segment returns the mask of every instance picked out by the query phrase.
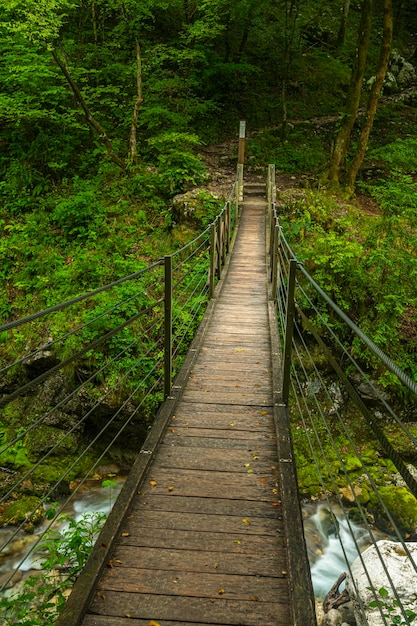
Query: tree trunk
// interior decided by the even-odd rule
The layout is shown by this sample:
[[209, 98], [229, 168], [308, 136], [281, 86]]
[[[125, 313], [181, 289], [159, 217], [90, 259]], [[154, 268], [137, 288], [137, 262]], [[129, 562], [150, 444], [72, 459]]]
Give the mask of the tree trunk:
[[335, 141], [326, 175], [329, 185], [338, 186], [340, 182], [342, 166], [346, 158], [349, 146], [352, 130], [357, 117], [360, 100], [368, 50], [371, 27], [374, 4], [374, 0], [363, 0], [361, 19], [358, 37], [358, 41], [353, 64], [351, 78], [347, 97], [346, 110], [342, 118], [340, 128]]
[[141, 50], [138, 40], [136, 38], [136, 53], [137, 75], [137, 97], [135, 102], [133, 111], [130, 135], [130, 141], [129, 160], [133, 163], [138, 163], [137, 142], [137, 126], [139, 111], [141, 105], [143, 101], [142, 84], [142, 73]]
[[285, 34], [283, 55], [282, 64], [282, 116], [281, 139], [286, 141], [287, 135], [288, 114], [287, 105], [287, 91], [291, 64], [296, 25], [298, 16], [298, 0], [290, 0], [290, 2], [286, 1], [285, 6]]
[[80, 105], [84, 112], [87, 120], [90, 125], [97, 133], [105, 146], [110, 159], [122, 169], [126, 170], [126, 164], [114, 151], [110, 140], [105, 131], [93, 116], [78, 86], [73, 79], [65, 65], [60, 58], [56, 50], [52, 49], [51, 52], [55, 61], [63, 73], [72, 90], [77, 101]]
[[349, 188], [353, 191], [358, 171], [363, 161], [366, 151], [370, 134], [377, 108], [379, 96], [384, 82], [388, 66], [392, 43], [393, 27], [393, 15], [392, 0], [381, 0], [383, 3], [384, 14], [383, 35], [380, 57], [376, 78], [372, 87], [368, 103], [365, 121], [361, 133], [357, 150], [354, 158], [348, 173], [347, 183]]
[[337, 48], [341, 47], [345, 44], [346, 30], [347, 23], [350, 7], [351, 0], [345, 0], [343, 10], [337, 41]]

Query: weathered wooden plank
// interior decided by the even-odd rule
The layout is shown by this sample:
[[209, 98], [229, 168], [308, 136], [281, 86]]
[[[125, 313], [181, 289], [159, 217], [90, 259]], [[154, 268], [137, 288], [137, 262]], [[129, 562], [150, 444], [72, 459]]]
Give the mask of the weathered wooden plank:
[[[153, 547], [168, 549], [205, 551], [216, 552], [224, 552], [226, 549], [228, 553], [241, 554], [248, 556], [255, 554], [264, 554], [268, 555], [272, 553], [285, 554], [285, 536], [279, 533], [268, 535], [233, 534], [225, 539], [225, 534], [207, 531], [197, 531], [160, 528], [156, 528], [149, 532], [141, 532], [135, 534], [125, 531], [121, 533], [118, 545]], [[129, 529], [137, 528], [133, 524]]]
[[152, 491], [148, 491], [142, 498], [138, 506], [143, 510], [147, 510], [171, 512], [191, 513], [204, 515], [208, 514], [212, 514], [232, 516], [241, 516], [244, 509], [245, 516], [268, 517], [281, 521], [281, 503], [277, 500], [267, 501], [233, 500], [225, 498], [207, 498], [196, 496], [181, 496], [176, 493], [174, 498], [172, 493], [157, 494]]
[[165, 619], [201, 623], [202, 619], [207, 620], [209, 624], [224, 624], [236, 626], [259, 626], [263, 624], [270, 626], [288, 626], [290, 617], [287, 600], [266, 603], [257, 601], [253, 593], [245, 600], [240, 600], [219, 597], [218, 593], [212, 598], [189, 598], [155, 595], [136, 594], [121, 592], [108, 591], [104, 594], [96, 595], [90, 611], [97, 614], [113, 616], [129, 616], [129, 619], [143, 618], [160, 622]]
[[156, 467], [154, 471], [149, 473], [149, 483], [143, 485], [141, 493], [147, 493], [151, 490], [160, 494], [166, 494], [169, 490], [172, 495], [184, 495], [221, 498], [225, 496], [229, 499], [248, 500], [260, 499], [265, 500], [275, 500], [274, 495], [277, 488], [277, 479], [275, 475], [276, 470], [272, 466], [264, 472], [257, 471], [255, 467], [249, 467], [246, 473], [235, 472], [231, 473], [193, 469], [183, 469]]
[[163, 442], [183, 446], [220, 447], [242, 448], [253, 449], [254, 445], [265, 449], [269, 449], [275, 454], [271, 440], [269, 436], [270, 430], [266, 428], [239, 429], [234, 428], [226, 429], [207, 428], [205, 425], [201, 426], [198, 422], [194, 422], [191, 427], [188, 421], [188, 425], [181, 426], [180, 423], [174, 424], [165, 435]]
[[[210, 395], [210, 391], [208, 390], [204, 399], [206, 403], [214, 404], [252, 406], [272, 406], [273, 404], [271, 397], [265, 397], [265, 394], [253, 394], [238, 391], [234, 392], [231, 391], [222, 393], [218, 392], [214, 392]], [[196, 402], [200, 398], [201, 400], [201, 392], [189, 390], [191, 391], [185, 391], [184, 396], [184, 401]]]
[[139, 569], [196, 573], [214, 573], [224, 575], [245, 576], [263, 576], [268, 571], [268, 577], [277, 578], [285, 578], [287, 571], [284, 566], [285, 562], [285, 552], [281, 553], [280, 559], [277, 553], [267, 554], [239, 554], [227, 552], [213, 552], [205, 550], [203, 545], [201, 550], [179, 550], [148, 547], [138, 547], [130, 545], [118, 546], [108, 567], [122, 569]]
[[288, 588], [286, 579], [269, 577], [228, 575], [219, 573], [206, 573], [200, 572], [197, 577], [194, 572], [170, 571], [136, 568], [117, 568], [108, 568], [104, 573], [98, 586], [98, 590], [125, 592], [132, 594], [150, 594], [204, 598], [209, 598], [221, 596], [225, 599], [249, 600], [255, 594], [260, 602], [274, 602], [277, 598], [288, 599]]
[[[87, 615], [83, 623], [86, 626], [149, 626], [151, 620], [147, 619], [135, 619], [124, 617], [116, 617], [105, 615]], [[161, 626], [212, 626], [206, 622], [198, 621], [200, 622], [191, 622], [164, 620], [159, 619], [157, 623]], [[224, 624], [223, 624], [218, 626], [229, 626]]]
[[194, 514], [143, 510], [136, 506], [128, 517], [124, 527], [124, 531], [133, 534], [149, 529], [161, 528], [173, 530], [200, 531], [200, 532], [223, 533], [227, 536], [230, 543], [236, 539], [250, 535], [274, 535], [279, 534], [280, 530], [277, 520], [254, 516], [246, 517], [243, 506], [241, 516], [234, 516], [207, 514], [198, 515]]
[[160, 444], [161, 452], [154, 461], [151, 472], [155, 474], [160, 468], [192, 470], [197, 470], [205, 472], [223, 472], [247, 474], [249, 470], [253, 473], [264, 474], [270, 471], [271, 465], [276, 464], [276, 455], [269, 450], [255, 445], [248, 449], [244, 448], [223, 448], [217, 449], [213, 447], [186, 447], [171, 443]]

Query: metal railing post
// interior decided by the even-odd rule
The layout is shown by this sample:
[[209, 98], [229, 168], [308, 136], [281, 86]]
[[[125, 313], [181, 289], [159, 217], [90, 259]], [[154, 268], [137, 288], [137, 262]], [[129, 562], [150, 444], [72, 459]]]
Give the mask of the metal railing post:
[[218, 279], [220, 280], [221, 276], [221, 222], [221, 218], [218, 216], [215, 221], [216, 235], [215, 256], [216, 254], [216, 270]]
[[172, 376], [172, 256], [165, 256], [164, 263], [165, 294], [164, 301], [164, 397], [166, 398], [171, 394]]
[[227, 231], [226, 216], [226, 212], [224, 209], [221, 216], [221, 222], [220, 226], [221, 234], [221, 261], [223, 268], [224, 266], [226, 261], [227, 245]]
[[226, 253], [228, 253], [230, 248], [231, 234], [231, 204], [229, 200], [228, 200], [226, 204], [225, 211], [226, 215], [225, 220], [226, 218]]
[[277, 291], [279, 270], [278, 263], [279, 256], [278, 252], [280, 243], [280, 231], [279, 226], [276, 222], [273, 227], [274, 234], [273, 241], [270, 253], [271, 258], [272, 270], [272, 287], [271, 285], [273, 300], [276, 301], [277, 299]]
[[284, 344], [283, 367], [282, 390], [282, 402], [286, 405], [288, 404], [290, 384], [291, 356], [294, 324], [295, 302], [294, 296], [295, 288], [295, 280], [297, 265], [297, 261], [294, 259], [290, 259], [289, 274], [287, 293], [285, 333]]
[[216, 228], [215, 223], [212, 222], [210, 232], [210, 258], [209, 281], [209, 296], [211, 300], [214, 294], [215, 283], [216, 261]]
[[243, 178], [244, 168], [243, 164], [238, 164], [237, 169], [237, 183], [238, 192], [237, 194], [238, 202], [242, 202], [244, 198], [244, 191]]

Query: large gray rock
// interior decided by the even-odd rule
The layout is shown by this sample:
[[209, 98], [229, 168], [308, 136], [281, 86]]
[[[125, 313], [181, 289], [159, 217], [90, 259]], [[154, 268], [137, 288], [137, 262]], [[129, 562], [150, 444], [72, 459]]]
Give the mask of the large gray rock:
[[[358, 626], [381, 626], [385, 624], [378, 607], [371, 607], [370, 604], [376, 600], [372, 590], [374, 589], [378, 600], [386, 605], [392, 612], [382, 606], [383, 613], [391, 613], [390, 619], [401, 614], [400, 610], [395, 604], [395, 598], [387, 575], [388, 571], [400, 599], [405, 609], [417, 612], [417, 576], [415, 568], [417, 564], [417, 544], [408, 542], [407, 546], [413, 560], [411, 561], [401, 544], [387, 540], [383, 540], [376, 543], [377, 549], [374, 544], [366, 550], [355, 560], [347, 577], [346, 584], [353, 605]], [[389, 593], [386, 597], [379, 595], [379, 589], [384, 589]], [[360, 606], [365, 607], [366, 619]]]

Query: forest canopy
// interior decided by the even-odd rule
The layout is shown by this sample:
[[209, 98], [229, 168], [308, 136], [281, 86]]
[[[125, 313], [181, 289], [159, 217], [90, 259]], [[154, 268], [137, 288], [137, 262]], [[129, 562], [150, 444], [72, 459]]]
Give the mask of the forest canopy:
[[[261, 167], [275, 161], [278, 171], [307, 178], [310, 186], [345, 188], [372, 197], [383, 206], [399, 206], [399, 197], [406, 198], [406, 207], [414, 207], [413, 155], [412, 138], [415, 131], [415, 75], [400, 81], [406, 67], [414, 71], [417, 3], [413, 0], [162, 0], [2, 0], [0, 11], [0, 223], [4, 235], [0, 245], [2, 296], [0, 311], [3, 322], [49, 305], [127, 274], [172, 246], [170, 203], [174, 195], [205, 183], [208, 174], [200, 153], [204, 147], [236, 137], [239, 119], [246, 119], [251, 137], [248, 146], [249, 164]], [[401, 207], [408, 225], [395, 226], [412, 235], [415, 209]], [[381, 104], [381, 98], [391, 99], [391, 108]], [[376, 171], [382, 172], [382, 179], [372, 179]]]

